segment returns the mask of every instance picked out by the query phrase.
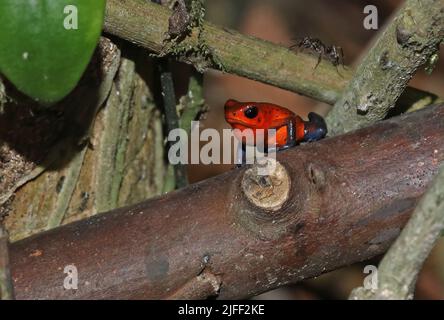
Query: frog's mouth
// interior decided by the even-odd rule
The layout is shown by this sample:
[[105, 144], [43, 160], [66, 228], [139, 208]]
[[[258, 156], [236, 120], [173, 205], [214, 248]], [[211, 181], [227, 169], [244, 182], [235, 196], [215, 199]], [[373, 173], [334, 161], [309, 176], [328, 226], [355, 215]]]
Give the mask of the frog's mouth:
[[241, 126], [244, 128], [238, 128], [240, 129], [244, 129], [248, 128], [255, 129], [256, 127], [256, 125], [252, 123], [249, 123], [242, 121], [241, 120], [229, 117], [226, 116], [225, 118], [228, 123], [232, 126]]

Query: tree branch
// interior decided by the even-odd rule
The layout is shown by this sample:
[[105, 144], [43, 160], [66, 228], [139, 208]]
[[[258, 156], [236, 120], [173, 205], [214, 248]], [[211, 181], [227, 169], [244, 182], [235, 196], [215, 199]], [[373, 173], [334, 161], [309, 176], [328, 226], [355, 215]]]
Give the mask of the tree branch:
[[444, 165], [431, 187], [418, 204], [411, 218], [400, 235], [394, 243], [381, 262], [378, 269], [378, 289], [373, 292], [362, 287], [355, 289], [349, 299], [412, 299], [414, 292], [416, 281], [423, 264], [444, 229]]
[[[443, 130], [444, 104], [380, 122], [372, 126], [348, 134], [293, 148], [278, 154], [279, 165], [275, 175], [270, 176], [271, 185], [263, 186], [248, 166], [133, 206], [115, 210], [45, 232], [11, 245], [11, 267], [17, 299], [58, 298], [204, 298], [210, 296], [221, 298], [243, 298], [359, 261], [368, 259], [384, 252], [397, 236], [444, 159]], [[79, 290], [63, 289], [63, 267], [72, 263], [79, 269]]]
[[[296, 53], [285, 47], [252, 37], [243, 35], [233, 30], [218, 27], [210, 23], [204, 22], [200, 28], [183, 39], [179, 44], [173, 45], [168, 41], [169, 19], [172, 15], [172, 11], [162, 6], [143, 0], [108, 0], [105, 24], [105, 31], [148, 49], [158, 54], [171, 54], [186, 62], [191, 63], [200, 69], [209, 67], [252, 79], [295, 92], [333, 105], [341, 97], [342, 92], [354, 72], [348, 68], [341, 68], [339, 76], [337, 68], [326, 59], [322, 60], [316, 69], [317, 57], [303, 52]], [[411, 100], [412, 98], [420, 100], [427, 97], [435, 101], [437, 97], [423, 91], [421, 96], [410, 94], [407, 88], [406, 95], [401, 96], [399, 103], [404, 106], [410, 106], [419, 100]]]
[[430, 0], [419, 1], [415, 0], [408, 0], [363, 59], [356, 71], [355, 75], [348, 84], [343, 94], [326, 118], [330, 134], [333, 135], [342, 133], [365, 126], [385, 118], [407, 86], [408, 82], [419, 67], [426, 63], [430, 56], [439, 50], [439, 45], [444, 36], [444, 1]]
[[[173, 76], [170, 67], [170, 61], [167, 59], [160, 59], [158, 62], [157, 60], [160, 77], [161, 93], [163, 101], [164, 110], [167, 133], [175, 129], [179, 128], [179, 118], [177, 113], [175, 89], [174, 85]], [[185, 165], [181, 164], [177, 164], [173, 166], [174, 168], [174, 172], [175, 188], [181, 188], [187, 185], [188, 183], [187, 171]], [[171, 142], [168, 142], [168, 149], [170, 148]]]

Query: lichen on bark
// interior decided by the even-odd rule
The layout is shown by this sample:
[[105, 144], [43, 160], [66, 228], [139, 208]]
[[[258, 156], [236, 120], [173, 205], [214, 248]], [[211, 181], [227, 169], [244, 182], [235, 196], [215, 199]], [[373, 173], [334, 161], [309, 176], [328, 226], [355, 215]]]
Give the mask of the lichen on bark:
[[[164, 151], [162, 117], [154, 102], [151, 90], [146, 81], [150, 76], [148, 68], [136, 68], [136, 64], [145, 65], [153, 62], [142, 50], [119, 44], [125, 54], [122, 58], [118, 47], [107, 39], [102, 39], [100, 47], [87, 72], [73, 93], [53, 110], [42, 110], [24, 105], [22, 99], [12, 99], [14, 105], [7, 105], [6, 112], [0, 116], [0, 121], [11, 123], [7, 132], [13, 132], [14, 140], [6, 134], [6, 130], [1, 132], [0, 166], [0, 175], [12, 178], [3, 179], [6, 192], [2, 193], [2, 209], [6, 214], [4, 221], [13, 242], [35, 233], [121, 206], [132, 204], [161, 193], [167, 166]], [[16, 142], [27, 141], [32, 155], [22, 154]], [[15, 128], [27, 125], [32, 129], [19, 131]], [[38, 113], [38, 116], [32, 115], [23, 116], [23, 112]]]
[[444, 5], [442, 0], [426, 0], [422, 1], [408, 0], [402, 7], [389, 25], [360, 63], [353, 77], [347, 85], [345, 90], [328, 115], [326, 119], [331, 135], [339, 134], [368, 125], [376, 121], [384, 119], [393, 108], [417, 69], [428, 61], [430, 57], [438, 51], [440, 42], [444, 39]]

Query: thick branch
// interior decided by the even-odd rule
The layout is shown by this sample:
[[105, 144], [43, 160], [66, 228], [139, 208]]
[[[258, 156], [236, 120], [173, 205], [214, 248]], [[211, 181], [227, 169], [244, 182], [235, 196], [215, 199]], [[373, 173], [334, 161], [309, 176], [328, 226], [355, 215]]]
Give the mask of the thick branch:
[[353, 299], [409, 299], [413, 298], [414, 289], [418, 275], [424, 262], [444, 229], [444, 167], [442, 167], [432, 186], [421, 200], [415, 210], [411, 218], [396, 241], [384, 257], [379, 266], [378, 271], [378, 289], [373, 292], [362, 287], [354, 291], [350, 298]]
[[344, 93], [326, 118], [330, 134], [338, 134], [365, 126], [385, 118], [405, 89], [409, 81], [417, 69], [427, 61], [432, 54], [436, 53], [444, 36], [444, 0], [408, 0], [361, 62], [354, 76], [347, 86]]
[[[212, 296], [223, 298], [237, 298], [248, 297], [279, 286], [306, 278], [383, 253], [397, 236], [444, 159], [444, 125], [444, 104], [385, 121], [352, 133], [297, 147], [278, 154], [278, 159], [284, 168], [266, 184], [260, 179], [255, 179], [248, 167], [239, 169], [131, 207], [119, 209], [51, 230], [13, 244], [11, 248], [11, 267], [17, 298], [201, 298]], [[64, 266], [73, 264], [79, 269], [79, 284], [77, 290], [64, 290]], [[274, 209], [262, 209], [268, 202]]]
[[[180, 44], [181, 50], [173, 47], [169, 52], [165, 52], [168, 33], [168, 19], [173, 13], [165, 7], [143, 0], [108, 0], [105, 27], [105, 31], [142, 46], [156, 53], [173, 53], [183, 60], [192, 63], [197, 66], [203, 65], [259, 81], [302, 94], [327, 103], [332, 104], [338, 100], [343, 90], [353, 73], [350, 69], [339, 68], [339, 72], [327, 59], [323, 59], [316, 69], [317, 57], [302, 52], [296, 53], [284, 47], [253, 37], [243, 35], [233, 30], [218, 27], [210, 23], [205, 22], [201, 28], [202, 32], [198, 38], [198, 31], [185, 38]], [[416, 101], [411, 98], [422, 99], [425, 95], [435, 101], [435, 96], [423, 92], [421, 97], [409, 94], [407, 89], [405, 98], [401, 97], [400, 105], [411, 105]], [[202, 52], [202, 46], [208, 49], [213, 59], [208, 59], [208, 53]]]

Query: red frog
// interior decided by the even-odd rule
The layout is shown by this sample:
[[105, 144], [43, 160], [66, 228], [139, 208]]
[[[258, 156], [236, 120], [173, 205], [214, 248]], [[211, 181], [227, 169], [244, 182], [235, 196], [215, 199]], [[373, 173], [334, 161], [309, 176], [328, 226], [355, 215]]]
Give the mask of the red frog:
[[[319, 115], [313, 112], [308, 113], [308, 121], [304, 121], [302, 118], [286, 108], [271, 103], [257, 102], [240, 102], [230, 99], [225, 104], [225, 119], [231, 125], [233, 129], [238, 129], [242, 132], [246, 129], [251, 129], [254, 136], [252, 139], [256, 147], [258, 141], [264, 141], [266, 149], [270, 147], [271, 142], [274, 137], [268, 137], [267, 133], [267, 129], [276, 129], [276, 149], [281, 150], [295, 145], [301, 142], [308, 142], [320, 140], [326, 136], [327, 132], [327, 128], [324, 119]], [[247, 141], [249, 140], [235, 133], [236, 137], [240, 140], [243, 139], [243, 144], [253, 145]], [[264, 129], [265, 137], [256, 131], [258, 129]]]

